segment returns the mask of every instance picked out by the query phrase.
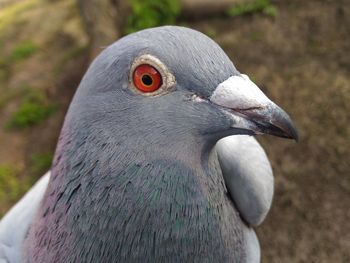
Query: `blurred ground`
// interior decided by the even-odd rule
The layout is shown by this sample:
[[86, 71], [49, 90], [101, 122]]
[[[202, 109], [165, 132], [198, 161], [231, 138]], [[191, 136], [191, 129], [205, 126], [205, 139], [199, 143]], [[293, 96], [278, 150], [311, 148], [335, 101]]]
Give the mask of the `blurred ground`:
[[[263, 262], [321, 262], [350, 262], [350, 159], [350, 103], [350, 1], [305, 1], [276, 1], [277, 15], [254, 14], [236, 17], [216, 17], [185, 21], [186, 25], [197, 29], [213, 37], [228, 53], [240, 71], [249, 75], [266, 93], [292, 116], [300, 131], [300, 142], [296, 144], [292, 142], [270, 137], [259, 138], [269, 155], [276, 176], [276, 189], [273, 207], [265, 223], [257, 230], [262, 248]], [[27, 5], [12, 16], [0, 13], [0, 121], [2, 128], [0, 132], [0, 213], [4, 213], [8, 208], [29, 186], [35, 178], [48, 168], [65, 111], [77, 85], [87, 65], [87, 39], [72, 0], [53, 1], [43, 4], [38, 0], [21, 1]], [[38, 122], [28, 124], [26, 120], [14, 121], [19, 108], [28, 101], [33, 105], [40, 104], [39, 108], [48, 114], [37, 116]], [[12, 191], [9, 199], [8, 188]]]

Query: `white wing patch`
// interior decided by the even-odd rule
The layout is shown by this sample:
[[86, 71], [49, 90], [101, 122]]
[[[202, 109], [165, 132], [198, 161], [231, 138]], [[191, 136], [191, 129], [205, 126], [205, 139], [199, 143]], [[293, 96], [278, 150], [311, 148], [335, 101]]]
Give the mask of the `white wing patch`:
[[24, 239], [32, 223], [34, 217], [44, 195], [50, 178], [50, 172], [47, 172], [25, 195], [2, 219], [0, 222], [0, 262], [20, 262], [21, 256], [21, 247]]
[[257, 237], [254, 230], [251, 228], [245, 228], [244, 233], [246, 245], [246, 263], [258, 263], [262, 262], [260, 260], [261, 255], [260, 254], [260, 245]]

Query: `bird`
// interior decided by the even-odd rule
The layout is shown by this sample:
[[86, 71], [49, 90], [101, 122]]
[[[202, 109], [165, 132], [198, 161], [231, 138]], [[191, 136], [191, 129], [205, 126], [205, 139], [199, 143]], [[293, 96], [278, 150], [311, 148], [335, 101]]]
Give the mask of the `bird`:
[[267, 156], [253, 135], [266, 134], [298, 140], [297, 130], [288, 114], [268, 98], [248, 76], [239, 72], [231, 60], [216, 42], [201, 32], [188, 28], [176, 26], [163, 26], [142, 30], [123, 37], [104, 49], [91, 64], [82, 79], [69, 107], [58, 141], [51, 169], [29, 191], [0, 221], [0, 262], [247, 262], [251, 263], [260, 262], [260, 247], [254, 228], [262, 223], [271, 206], [274, 190], [272, 169]]

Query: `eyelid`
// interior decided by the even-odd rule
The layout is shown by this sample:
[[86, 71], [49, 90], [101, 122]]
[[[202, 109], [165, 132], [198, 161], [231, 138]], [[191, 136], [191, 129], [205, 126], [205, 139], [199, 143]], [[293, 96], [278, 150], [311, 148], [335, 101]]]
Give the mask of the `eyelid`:
[[[171, 91], [175, 86], [176, 82], [175, 77], [161, 61], [156, 57], [152, 55], [148, 54], [143, 54], [135, 59], [131, 66], [129, 76], [129, 88], [134, 92], [137, 94], [140, 94], [144, 96], [158, 96], [163, 95]], [[155, 68], [161, 74], [162, 80], [162, 84], [160, 88], [153, 92], [151, 92], [145, 93], [138, 90], [135, 86], [133, 82], [133, 74], [135, 70], [138, 66], [143, 64], [147, 64]]]

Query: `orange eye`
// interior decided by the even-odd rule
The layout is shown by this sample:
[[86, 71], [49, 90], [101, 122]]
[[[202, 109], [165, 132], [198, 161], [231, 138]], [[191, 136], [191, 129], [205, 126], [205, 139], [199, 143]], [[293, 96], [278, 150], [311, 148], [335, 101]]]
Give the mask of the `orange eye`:
[[143, 64], [138, 66], [137, 66], [133, 73], [133, 78], [134, 86], [139, 90], [143, 92], [153, 92], [159, 89], [162, 85], [162, 77], [158, 70], [153, 67], [153, 66], [147, 64]]

